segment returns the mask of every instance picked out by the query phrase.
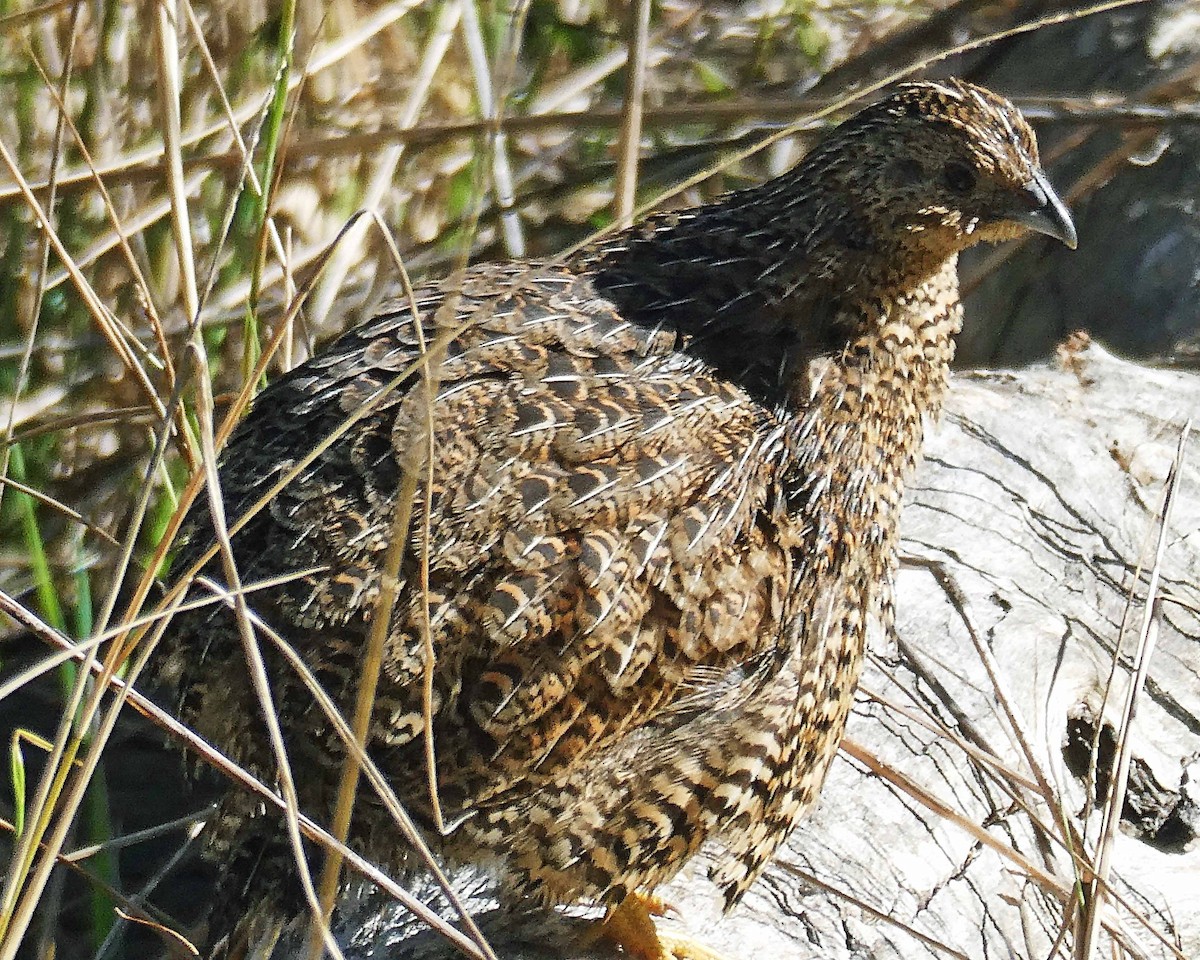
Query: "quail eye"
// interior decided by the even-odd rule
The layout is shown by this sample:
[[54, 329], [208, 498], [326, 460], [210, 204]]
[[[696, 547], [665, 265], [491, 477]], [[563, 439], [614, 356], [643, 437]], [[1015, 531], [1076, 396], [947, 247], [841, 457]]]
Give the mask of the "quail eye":
[[956, 193], [966, 193], [973, 189], [976, 183], [976, 173], [968, 164], [953, 161], [946, 164], [944, 168], [944, 176], [947, 186]]

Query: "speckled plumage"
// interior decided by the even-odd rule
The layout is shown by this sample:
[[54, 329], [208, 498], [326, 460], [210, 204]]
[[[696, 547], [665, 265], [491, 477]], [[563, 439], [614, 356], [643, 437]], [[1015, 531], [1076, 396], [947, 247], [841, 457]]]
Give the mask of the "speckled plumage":
[[[939, 410], [960, 318], [955, 256], [968, 245], [1039, 229], [1074, 245], [1069, 218], [1041, 175], [1032, 133], [1008, 102], [968, 84], [908, 84], [839, 127], [789, 174], [701, 209], [657, 215], [564, 261], [477, 265], [416, 292], [424, 338], [449, 337], [433, 407], [432, 471], [427, 475], [426, 390], [411, 376], [309, 464], [233, 539], [243, 583], [291, 574], [287, 583], [252, 594], [252, 606], [288, 639], [348, 713], [404, 471], [419, 478], [369, 749], [442, 857], [494, 870], [510, 897], [611, 903], [670, 878], [706, 840], [723, 845], [713, 877], [733, 905], [818, 793], [843, 731], [868, 631], [891, 629], [891, 586], [902, 488], [919, 455], [924, 418]], [[421, 349], [408, 302], [403, 297], [264, 391], [222, 455], [221, 480], [228, 516], [238, 517], [282, 474], [413, 363]], [[153, 670], [178, 692], [183, 719], [269, 780], [273, 766], [231, 614], [180, 615]], [[326, 821], [344, 752], [303, 686], [268, 648], [273, 687], [304, 807]], [[421, 709], [426, 605], [419, 584], [428, 559], [428, 621], [434, 648], [432, 725], [445, 836], [432, 831]], [[355, 818], [354, 843], [388, 865], [403, 863], [403, 846], [384, 811], [363, 795]], [[235, 795], [226, 801], [224, 843], [238, 850], [280, 829]], [[193, 512], [190, 556], [208, 543], [206, 513]], [[248, 888], [268, 904], [277, 896], [264, 881]]]

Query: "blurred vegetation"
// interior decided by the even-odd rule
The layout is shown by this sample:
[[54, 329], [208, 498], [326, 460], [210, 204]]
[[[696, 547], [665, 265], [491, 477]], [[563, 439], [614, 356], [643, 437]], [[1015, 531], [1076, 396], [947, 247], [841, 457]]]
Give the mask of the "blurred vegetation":
[[[652, 7], [642, 130], [626, 128], [625, 75], [631, 5], [588, 0], [480, 3], [475, 0], [139, 3], [102, 0], [24, 5], [0, 0], [0, 475], [0, 592], [56, 630], [79, 639], [120, 622], [131, 586], [165, 558], [159, 549], [196, 467], [205, 418], [221, 419], [254, 373], [260, 350], [277, 346], [265, 378], [299, 362], [397, 285], [384, 233], [367, 218], [340, 236], [356, 210], [377, 210], [414, 278], [445, 273], [467, 259], [552, 255], [612, 221], [621, 138], [634, 136], [639, 147], [639, 205], [703, 171], [711, 173], [664, 202], [690, 205], [787, 169], [805, 149], [800, 134], [723, 165], [720, 161], [861, 82], [1004, 19], [976, 17], [981, 4], [967, 0], [762, 0], [747, 3], [663, 0]], [[83, 885], [68, 934], [55, 923], [71, 898], [52, 882], [25, 948], [40, 955], [91, 955], [114, 924], [110, 900]], [[70, 847], [111, 838], [133, 820], [96, 780]], [[93, 857], [84, 866], [128, 897], [137, 885]], [[15, 647], [0, 647], [0, 683], [30, 664]], [[56, 679], [51, 700], [89, 697], [72, 673]], [[72, 733], [84, 757], [97, 721], [80, 716]], [[15, 892], [0, 908], [0, 944], [14, 914]], [[195, 375], [210, 376], [217, 405], [208, 408]], [[21, 755], [39, 772], [44, 751], [24, 744]], [[0, 636], [15, 636], [15, 623], [0, 614]], [[300, 290], [309, 294], [299, 311], [287, 309]], [[26, 775], [24, 808], [38, 775]]]

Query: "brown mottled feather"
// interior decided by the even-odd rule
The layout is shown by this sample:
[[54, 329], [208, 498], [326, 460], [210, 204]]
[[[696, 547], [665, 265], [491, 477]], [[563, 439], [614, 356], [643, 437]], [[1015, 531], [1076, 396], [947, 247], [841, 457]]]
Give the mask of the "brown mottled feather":
[[[404, 470], [420, 478], [371, 734], [372, 754], [447, 860], [492, 868], [510, 896], [612, 902], [668, 879], [703, 842], [716, 839], [726, 850], [713, 877], [734, 904], [818, 792], [846, 724], [869, 627], [888, 629], [901, 489], [919, 454], [923, 418], [938, 411], [960, 322], [955, 255], [976, 241], [1017, 236], [1034, 211], [1029, 184], [1042, 183], [1033, 135], [1006, 100], [953, 81], [905, 86], [844, 124], [787, 176], [696, 210], [658, 215], [565, 261], [474, 266], [416, 294], [425, 338], [451, 335], [433, 408], [432, 487], [426, 491], [425, 391], [409, 378], [307, 466], [233, 541], [244, 582], [294, 574], [284, 585], [253, 594], [254, 608], [295, 646], [342, 708], [349, 709]], [[220, 476], [228, 515], [238, 517], [281, 475], [419, 357], [419, 340], [407, 301], [400, 300], [264, 391], [224, 452]], [[196, 730], [269, 779], [273, 766], [230, 615], [181, 614], [154, 668]], [[277, 709], [297, 765], [302, 803], [325, 820], [344, 753], [297, 679], [268, 651]], [[437, 778], [448, 834], [433, 837], [422, 740], [423, 602], [419, 587], [426, 496]], [[384, 812], [364, 798], [355, 819], [355, 843], [394, 866], [405, 857]], [[279, 829], [236, 795], [227, 799], [221, 844], [239, 849]], [[251, 888], [268, 909], [289, 909], [266, 878]], [[204, 509], [192, 515], [190, 554], [208, 543]], [[1050, 214], [1066, 217], [1051, 193]], [[1070, 221], [1052, 226], [1066, 240]]]

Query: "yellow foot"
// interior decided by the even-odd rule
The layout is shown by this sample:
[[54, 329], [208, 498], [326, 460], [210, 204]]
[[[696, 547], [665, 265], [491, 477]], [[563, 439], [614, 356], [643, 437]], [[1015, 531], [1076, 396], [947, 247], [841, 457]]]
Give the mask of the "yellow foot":
[[724, 960], [721, 956], [684, 936], [662, 933], [656, 927], [652, 915], [662, 916], [669, 907], [656, 897], [632, 893], [616, 908], [611, 910], [598, 931], [599, 936], [616, 943], [626, 955], [639, 960]]

